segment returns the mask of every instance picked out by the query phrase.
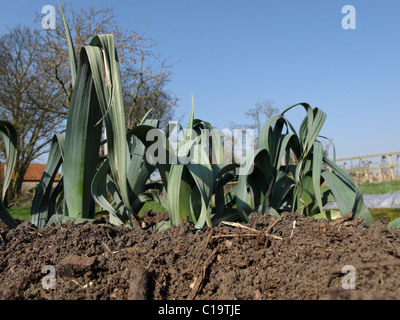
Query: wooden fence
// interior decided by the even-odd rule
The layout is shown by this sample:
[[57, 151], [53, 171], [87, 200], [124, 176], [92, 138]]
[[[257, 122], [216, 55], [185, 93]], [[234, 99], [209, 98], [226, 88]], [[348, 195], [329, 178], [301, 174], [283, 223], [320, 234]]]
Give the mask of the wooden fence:
[[[358, 183], [366, 183], [387, 181], [400, 180], [400, 152], [390, 152], [392, 153], [387, 153], [363, 156], [353, 157], [338, 159], [336, 161], [339, 166], [351, 175], [354, 180]], [[237, 185], [237, 181], [227, 183], [228, 192], [232, 188]]]
[[337, 159], [337, 163], [356, 180], [357, 183], [376, 182], [388, 181], [400, 179], [399, 169], [400, 167], [399, 160], [400, 162], [400, 152], [390, 152], [392, 153], [387, 153], [347, 158]]

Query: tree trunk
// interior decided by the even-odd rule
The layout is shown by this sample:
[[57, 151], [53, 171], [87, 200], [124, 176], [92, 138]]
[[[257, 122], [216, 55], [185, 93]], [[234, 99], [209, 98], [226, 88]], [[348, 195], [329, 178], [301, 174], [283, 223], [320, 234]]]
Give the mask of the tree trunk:
[[18, 160], [17, 161], [14, 170], [14, 174], [7, 192], [7, 197], [8, 203], [9, 205], [13, 205], [13, 204], [17, 198], [17, 197], [21, 195], [22, 184], [23, 184], [25, 174], [26, 174], [28, 167], [26, 164]]

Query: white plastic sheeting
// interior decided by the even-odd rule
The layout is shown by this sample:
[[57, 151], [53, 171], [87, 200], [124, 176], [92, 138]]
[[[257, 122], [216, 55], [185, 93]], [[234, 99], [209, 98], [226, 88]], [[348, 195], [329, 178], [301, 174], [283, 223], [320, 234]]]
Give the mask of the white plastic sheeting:
[[[364, 202], [369, 209], [383, 209], [396, 208], [400, 208], [400, 190], [392, 193], [373, 195], [368, 195], [370, 194], [363, 195]], [[338, 206], [334, 201], [325, 205], [324, 208], [326, 210], [338, 210]]]

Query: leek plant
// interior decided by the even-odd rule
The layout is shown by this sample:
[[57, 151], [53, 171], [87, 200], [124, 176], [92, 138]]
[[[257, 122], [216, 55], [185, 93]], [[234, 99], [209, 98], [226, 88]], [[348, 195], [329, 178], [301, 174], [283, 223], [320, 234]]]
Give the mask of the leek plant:
[[[158, 154], [154, 162], [162, 179], [161, 196], [155, 199], [154, 195], [145, 194], [168, 209], [170, 218], [169, 225], [177, 225], [183, 220], [188, 220], [194, 223], [197, 228], [201, 228], [206, 224], [211, 227], [223, 218], [230, 219], [236, 214], [232, 208], [234, 201], [234, 196], [230, 193], [224, 194], [224, 186], [234, 178], [234, 171], [238, 164], [233, 163], [223, 164], [223, 150], [224, 146], [221, 137], [208, 122], [198, 119], [194, 119], [194, 108], [192, 99], [192, 107], [188, 127], [185, 131], [179, 123], [170, 124], [163, 130], [143, 123], [132, 129], [132, 133], [136, 135], [147, 147], [147, 151], [153, 154]], [[157, 136], [157, 143], [150, 137]], [[212, 206], [213, 196], [216, 204]], [[176, 135], [170, 135], [176, 129]]]
[[[53, 140], [47, 165], [33, 202], [31, 214], [31, 222], [41, 226], [52, 215], [59, 212], [62, 203], [62, 216], [69, 217], [73, 219], [94, 219], [96, 201], [110, 212], [110, 220], [116, 224], [124, 224], [128, 222], [132, 225], [132, 216], [143, 226], [143, 222], [133, 207], [135, 187], [132, 183], [132, 178], [128, 178], [128, 173], [131, 167], [139, 168], [143, 165], [141, 157], [136, 155], [132, 156], [129, 151], [125, 121], [119, 63], [114, 43], [114, 35], [100, 35], [93, 38], [89, 45], [83, 47], [80, 51], [79, 59], [76, 58], [73, 44], [65, 18], [62, 14], [68, 41], [71, 64], [72, 82], [73, 88], [65, 136], [58, 135]], [[103, 122], [107, 132], [108, 156], [103, 160], [99, 155]], [[112, 207], [107, 200], [107, 196], [104, 192], [107, 183], [113, 189], [115, 202], [123, 201], [123, 210], [120, 203], [116, 203], [119, 208]], [[55, 190], [51, 190], [55, 174], [62, 164], [62, 178], [59, 185]], [[111, 178], [107, 178], [109, 170]]]
[[6, 200], [6, 196], [7, 190], [11, 180], [13, 171], [15, 165], [17, 152], [17, 135], [14, 126], [10, 123], [4, 120], [0, 120], [0, 135], [3, 139], [5, 144], [6, 157], [4, 177], [1, 196], [0, 201], [0, 220], [4, 221], [9, 228], [14, 228], [19, 224], [10, 214], [7, 210], [5, 204]]
[[[42, 227], [48, 221], [52, 222], [68, 219], [76, 220], [80, 219], [93, 220], [95, 216], [95, 202], [110, 213], [110, 223], [121, 225], [128, 224], [132, 226], [136, 220], [142, 228], [146, 226], [138, 214], [145, 201], [153, 200], [168, 208], [171, 224], [175, 225], [188, 217], [199, 229], [205, 224], [212, 226], [212, 219], [217, 218], [226, 213], [225, 208], [232, 205], [232, 201], [224, 198], [223, 187], [232, 175], [233, 164], [225, 165], [220, 161], [218, 165], [212, 165], [210, 155], [201, 147], [205, 140], [212, 139], [213, 153], [220, 155], [222, 151], [221, 136], [216, 136], [210, 123], [193, 118], [194, 109], [193, 104], [186, 137], [173, 148], [169, 138], [170, 125], [163, 129], [159, 128], [159, 121], [144, 118], [138, 126], [127, 130], [125, 122], [119, 64], [112, 35], [97, 35], [89, 44], [80, 50], [79, 60], [75, 56], [75, 51], [66, 21], [63, 15], [68, 42], [71, 65], [73, 90], [65, 135], [56, 135], [52, 141], [48, 162], [33, 201], [31, 215], [31, 222]], [[151, 164], [146, 155], [154, 147], [148, 136], [150, 131], [156, 131], [161, 143], [160, 152], [168, 153], [168, 161], [158, 161]], [[162, 178], [162, 183], [148, 183], [149, 177], [156, 169]], [[52, 188], [55, 175], [61, 167], [61, 179], [56, 188]], [[108, 155], [99, 156], [100, 145], [107, 143]], [[108, 136], [106, 141], [101, 141], [103, 122]], [[191, 161], [183, 164], [180, 160], [189, 154], [193, 155]], [[217, 206], [211, 208], [212, 197], [215, 193]], [[207, 128], [213, 137], [205, 136], [201, 131]], [[192, 138], [191, 132], [196, 132], [196, 137]]]
[[[352, 211], [353, 217], [363, 217], [367, 225], [372, 221], [372, 216], [363, 201], [362, 194], [359, 188], [352, 178], [332, 160], [324, 155], [322, 143], [317, 138], [324, 138], [319, 135], [326, 118], [326, 114], [318, 108], [313, 108], [305, 102], [289, 107], [280, 114], [269, 119], [262, 128], [259, 137], [259, 147], [249, 161], [254, 163], [254, 168], [252, 173], [248, 175], [241, 175], [239, 179], [236, 203], [239, 213], [243, 221], [248, 221], [248, 215], [254, 211], [276, 215], [284, 211], [296, 212], [308, 216], [331, 218], [329, 212], [325, 212], [323, 208], [326, 203], [333, 201], [337, 202], [341, 216]], [[306, 115], [300, 126], [298, 133], [285, 116], [287, 112], [297, 106], [301, 106], [306, 110]], [[296, 161], [289, 161], [294, 157]]]

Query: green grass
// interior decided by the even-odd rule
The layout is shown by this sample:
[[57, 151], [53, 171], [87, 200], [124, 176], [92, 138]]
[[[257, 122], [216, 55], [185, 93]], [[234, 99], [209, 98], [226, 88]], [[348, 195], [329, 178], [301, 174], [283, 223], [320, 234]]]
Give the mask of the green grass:
[[[400, 209], [370, 209], [372, 215], [375, 221], [381, 216], [387, 216], [390, 222], [400, 216]], [[29, 220], [30, 216], [30, 206], [21, 206], [19, 207], [14, 207], [9, 210], [12, 216], [19, 219], [25, 220]], [[150, 202], [146, 202], [139, 214], [146, 210], [151, 210], [161, 212], [168, 211], [157, 202], [151, 201]]]
[[149, 201], [145, 203], [139, 214], [140, 215], [143, 211], [150, 210], [154, 211], [155, 212], [163, 212], [168, 211], [165, 208], [158, 203], [154, 201]]
[[[393, 180], [391, 181], [386, 181], [378, 183], [368, 183], [360, 184], [359, 186], [363, 194], [382, 194], [391, 193], [400, 190], [400, 180]], [[386, 216], [390, 222], [391, 221], [399, 217], [400, 217], [400, 209], [396, 208], [392, 209], [370, 209], [370, 211], [374, 219], [374, 220], [378, 220], [382, 216]]]
[[388, 218], [389, 222], [392, 221], [397, 218], [400, 217], [400, 209], [396, 208], [392, 209], [370, 209], [370, 211], [374, 219], [374, 220], [378, 220], [381, 216], [385, 216]]
[[400, 180], [393, 180], [391, 181], [386, 181], [378, 183], [369, 183], [359, 184], [359, 186], [363, 194], [382, 194], [394, 192], [400, 190]]
[[[382, 216], [387, 216], [389, 221], [391, 221], [399, 217], [400, 217], [400, 209], [370, 209], [372, 215], [374, 220], [378, 220]], [[9, 210], [13, 217], [24, 220], [29, 220], [30, 216], [30, 206], [22, 206], [18, 207], [15, 207]], [[150, 201], [151, 202], [146, 202], [141, 211], [140, 214], [146, 210], [151, 210], [161, 212], [168, 211], [156, 202]]]
[[[31, 208], [30, 204], [25, 206], [20, 206], [9, 209], [10, 214], [11, 214], [15, 220], [15, 218], [24, 220], [29, 221], [30, 219], [30, 214]], [[154, 211], [163, 212], [167, 211], [166, 209], [156, 202], [152, 201], [150, 201], [145, 203], [139, 214], [146, 210], [150, 210]]]
[[31, 206], [27, 205], [28, 206], [24, 206], [14, 207], [10, 209], [9, 210], [10, 214], [12, 215], [14, 219], [16, 218], [24, 220], [29, 220], [30, 218], [30, 214]]

